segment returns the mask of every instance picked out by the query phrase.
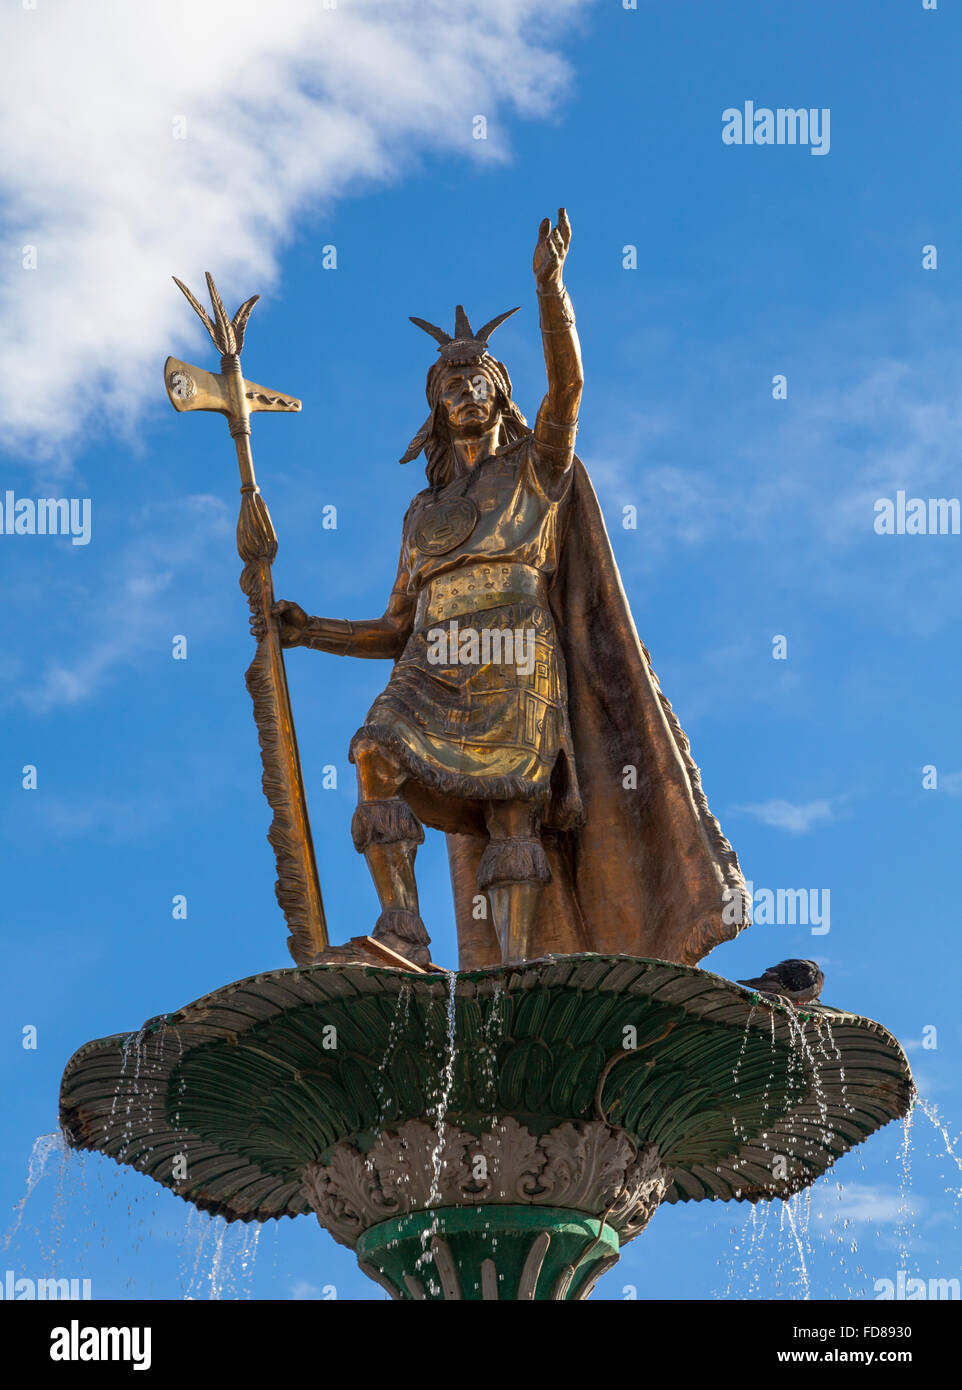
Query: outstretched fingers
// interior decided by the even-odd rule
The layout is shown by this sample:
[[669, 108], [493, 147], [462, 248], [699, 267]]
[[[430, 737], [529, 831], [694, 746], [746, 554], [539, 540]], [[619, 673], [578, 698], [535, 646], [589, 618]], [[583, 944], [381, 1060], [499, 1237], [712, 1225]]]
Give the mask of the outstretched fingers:
[[571, 228], [566, 211], [563, 207], [558, 209], [558, 224], [552, 228], [551, 218], [544, 218], [540, 224], [538, 241], [534, 258], [534, 268], [540, 284], [545, 284], [560, 277], [563, 268], [571, 238]]

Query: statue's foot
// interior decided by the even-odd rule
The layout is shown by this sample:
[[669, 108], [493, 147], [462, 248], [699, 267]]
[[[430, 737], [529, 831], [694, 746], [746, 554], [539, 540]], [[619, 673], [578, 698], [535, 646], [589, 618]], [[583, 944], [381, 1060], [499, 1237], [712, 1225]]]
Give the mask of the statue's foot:
[[412, 909], [388, 908], [381, 912], [372, 934], [373, 938], [418, 966], [426, 966], [431, 963], [429, 947], [430, 937], [418, 912]]

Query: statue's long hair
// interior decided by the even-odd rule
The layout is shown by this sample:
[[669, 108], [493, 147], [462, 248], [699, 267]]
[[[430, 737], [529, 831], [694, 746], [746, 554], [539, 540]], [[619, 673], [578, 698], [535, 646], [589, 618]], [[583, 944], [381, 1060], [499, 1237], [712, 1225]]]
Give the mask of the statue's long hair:
[[[431, 489], [439, 489], [454, 479], [459, 471], [457, 456], [453, 447], [446, 410], [441, 399], [444, 379], [453, 364], [439, 359], [429, 370], [426, 382], [426, 396], [432, 412], [401, 458], [401, 464], [411, 461], [424, 451], [426, 462], [426, 475]], [[486, 353], [475, 365], [487, 375], [495, 388], [497, 408], [500, 414], [500, 451], [530, 435], [531, 431], [524, 416], [512, 399], [511, 381], [505, 365]]]

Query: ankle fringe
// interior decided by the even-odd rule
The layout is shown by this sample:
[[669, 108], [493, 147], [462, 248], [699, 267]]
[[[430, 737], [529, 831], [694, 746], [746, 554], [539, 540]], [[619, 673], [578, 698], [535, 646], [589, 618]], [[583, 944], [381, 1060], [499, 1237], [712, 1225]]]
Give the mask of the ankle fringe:
[[482, 855], [478, 870], [478, 886], [482, 891], [504, 884], [531, 882], [547, 883], [551, 881], [551, 874], [541, 840], [534, 837], [513, 837], [501, 840], [490, 840]]
[[423, 828], [405, 801], [399, 798], [363, 801], [357, 806], [352, 819], [352, 838], [357, 851], [362, 854], [373, 844], [390, 844], [408, 840], [420, 845], [424, 840]]
[[428, 944], [430, 939], [426, 928], [418, 912], [412, 909], [388, 908], [381, 912], [372, 934], [376, 937], [389, 933], [403, 940], [417, 944]]

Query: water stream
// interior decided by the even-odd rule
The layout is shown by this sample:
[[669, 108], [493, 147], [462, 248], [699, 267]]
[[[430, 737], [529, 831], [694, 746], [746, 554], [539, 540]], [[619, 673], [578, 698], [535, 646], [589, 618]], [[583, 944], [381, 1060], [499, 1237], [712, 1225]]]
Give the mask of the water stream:
[[66, 1142], [61, 1132], [57, 1130], [37, 1137], [34, 1141], [28, 1161], [26, 1188], [23, 1196], [14, 1208], [14, 1222], [6, 1234], [4, 1241], [4, 1250], [9, 1249], [13, 1238], [20, 1229], [26, 1205], [35, 1189], [45, 1175], [49, 1160], [55, 1153], [59, 1156], [62, 1170], [67, 1153]]
[[[444, 1065], [441, 1074], [433, 1118], [437, 1132], [437, 1141], [433, 1147], [430, 1160], [432, 1177], [428, 1200], [428, 1208], [435, 1207], [441, 1198], [441, 1185], [446, 1137], [446, 1118], [454, 1083], [456, 1051], [455, 1047], [456, 1003], [457, 972], [449, 971], [446, 1010], [446, 1045]], [[416, 1263], [416, 1268], [421, 1271], [431, 1258], [430, 1246], [439, 1226], [438, 1217], [436, 1212], [433, 1221], [421, 1234], [421, 1253]]]
[[[729, 1209], [723, 1298], [874, 1298], [880, 1283], [906, 1272], [909, 1277], [959, 1276], [961, 1270], [945, 1268], [927, 1254], [926, 1225], [959, 1224], [962, 1183], [960, 1140], [932, 1100], [917, 1094], [899, 1135], [880, 1135], [868, 1147], [857, 1146], [818, 1182], [787, 1200]], [[188, 1206], [181, 1218], [179, 1205], [167, 1230], [157, 1204], [170, 1200], [148, 1184], [136, 1191], [110, 1160], [69, 1151], [59, 1130], [38, 1136], [28, 1157], [25, 1190], [14, 1206], [3, 1246], [20, 1270], [48, 1277], [83, 1275], [92, 1259], [101, 1267], [105, 1251], [126, 1296], [139, 1297], [138, 1279], [152, 1289], [155, 1243], [169, 1234], [179, 1244], [181, 1295], [189, 1300], [252, 1298], [261, 1226], [209, 1217]], [[828, 1017], [816, 1013], [806, 1026], [791, 1012], [785, 1015], [790, 1038], [789, 1075], [792, 1082], [806, 1080], [813, 1106], [806, 1124], [818, 1126], [821, 1143], [830, 1138], [833, 1123], [818, 1068], [839, 1066], [840, 1052]], [[447, 977], [445, 1044], [430, 1114], [437, 1133], [429, 1158], [430, 1207], [440, 1202], [451, 1101], [455, 1082], [456, 974]], [[125, 1039], [111, 1117], [114, 1131], [121, 1125], [122, 1153], [132, 1143], [137, 1097], [154, 1083], [147, 1062], [155, 1039], [134, 1032]], [[406, 983], [399, 991], [389, 1030], [378, 1093], [379, 1114], [391, 1108], [390, 1059], [408, 1030], [413, 991]], [[491, 1097], [496, 1096], [496, 1051], [503, 1023], [500, 992], [495, 988], [486, 1013], [479, 1061], [481, 1087]], [[776, 1011], [767, 1026], [752, 1007], [732, 1074], [737, 1098], [751, 1029], [770, 1037], [772, 1060], [763, 1095], [763, 1110], [771, 1103], [776, 1053]], [[436, 1277], [429, 1248], [438, 1226], [438, 1214], [422, 1238], [419, 1276], [432, 1287]], [[934, 1163], [950, 1205], [930, 1194]], [[837, 1070], [841, 1109], [851, 1113], [843, 1070]], [[108, 1214], [120, 1202], [125, 1209], [125, 1221]], [[733, 1122], [735, 1140], [746, 1139], [737, 1118]], [[103, 1280], [108, 1289], [113, 1283], [109, 1266]], [[926, 1197], [914, 1189], [922, 1181]]]
[[[940, 1227], [950, 1218], [958, 1228], [962, 1196], [960, 1138], [953, 1137], [943, 1116], [930, 1100], [916, 1093], [902, 1126], [897, 1152], [880, 1161], [897, 1172], [890, 1187], [879, 1181], [879, 1137], [870, 1155], [871, 1173], [865, 1169], [865, 1151], [858, 1145], [841, 1159], [842, 1183], [831, 1169], [814, 1184], [785, 1201], [762, 1202], [751, 1207], [740, 1223], [728, 1227], [727, 1276], [718, 1296], [729, 1299], [761, 1297], [763, 1287], [774, 1285], [776, 1298], [838, 1297], [863, 1298], [887, 1297], [899, 1274], [927, 1276], [931, 1284], [946, 1283], [957, 1292], [927, 1296], [958, 1296], [960, 1269], [943, 1270], [935, 1257], [928, 1268], [925, 1225], [934, 1219]], [[830, 1109], [819, 1073], [821, 1065], [838, 1069], [841, 1110], [848, 1115], [853, 1111], [830, 1018], [816, 1013], [807, 1028], [792, 1010], [785, 1015], [791, 1038], [788, 1077], [791, 1084], [808, 1079], [807, 1089], [816, 1106], [819, 1143], [830, 1142], [833, 1132]], [[926, 1159], [923, 1172], [927, 1177], [931, 1160], [941, 1161], [946, 1194], [953, 1198], [952, 1212], [936, 1211], [912, 1190], [920, 1158]], [[858, 1236], [865, 1230], [871, 1230], [874, 1267], [866, 1270]], [[921, 1144], [917, 1115], [928, 1121], [927, 1145]], [[745, 1048], [744, 1042], [733, 1075], [737, 1097], [738, 1077]], [[822, 1292], [838, 1280], [845, 1286], [843, 1294]], [[775, 1013], [772, 1009], [772, 1038], [774, 1047]], [[912, 1271], [913, 1262], [927, 1265]]]

